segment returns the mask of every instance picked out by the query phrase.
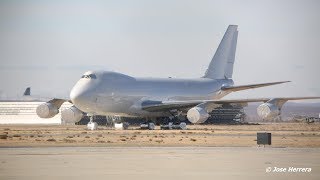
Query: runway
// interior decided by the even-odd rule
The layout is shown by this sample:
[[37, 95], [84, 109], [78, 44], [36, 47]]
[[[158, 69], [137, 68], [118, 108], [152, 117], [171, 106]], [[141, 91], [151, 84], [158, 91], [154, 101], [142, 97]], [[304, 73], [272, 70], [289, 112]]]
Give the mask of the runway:
[[[252, 147], [41, 147], [33, 148], [0, 148], [0, 179], [27, 179], [38, 180], [49, 179], [75, 179], [79, 180], [86, 179], [128, 179], [132, 180], [139, 179], [205, 179], [291, 179], [320, 179], [320, 148], [274, 148], [268, 147], [264, 148]], [[312, 172], [288, 172], [289, 167], [296, 168], [310, 168]], [[276, 168], [287, 168], [287, 172], [272, 172]]]

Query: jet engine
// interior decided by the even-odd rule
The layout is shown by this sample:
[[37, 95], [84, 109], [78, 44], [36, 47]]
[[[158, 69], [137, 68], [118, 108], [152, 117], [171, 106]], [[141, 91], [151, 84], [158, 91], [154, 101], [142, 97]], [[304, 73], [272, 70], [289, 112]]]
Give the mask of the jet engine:
[[259, 116], [263, 119], [267, 120], [272, 119], [280, 115], [280, 108], [274, 104], [270, 103], [264, 103], [260, 105], [259, 105], [257, 109], [257, 112]]
[[74, 106], [71, 106], [71, 107], [64, 109], [61, 113], [61, 118], [64, 123], [75, 123], [80, 121], [83, 117], [83, 112], [79, 110], [79, 109]]
[[197, 107], [194, 107], [188, 110], [187, 115], [187, 119], [192, 123], [204, 123], [209, 117], [210, 116], [204, 108], [199, 107], [195, 106]]
[[53, 105], [55, 104], [48, 103], [44, 103], [40, 105], [39, 105], [36, 110], [37, 115], [41, 118], [49, 118], [53, 117], [57, 114], [59, 113], [59, 109], [55, 106]]

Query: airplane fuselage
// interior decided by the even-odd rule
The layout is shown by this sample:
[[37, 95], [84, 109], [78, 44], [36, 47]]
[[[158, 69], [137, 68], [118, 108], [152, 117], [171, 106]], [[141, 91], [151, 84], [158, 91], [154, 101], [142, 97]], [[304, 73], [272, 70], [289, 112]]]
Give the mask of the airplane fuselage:
[[[320, 99], [320, 97], [266, 98], [243, 99], [223, 100], [221, 98], [232, 92], [240, 91], [290, 82], [288, 81], [239, 85], [235, 86], [232, 80], [238, 34], [237, 25], [229, 25], [205, 73], [201, 78], [189, 79], [163, 78], [138, 78], [114, 72], [106, 71], [90, 71], [85, 73], [70, 92], [70, 101], [75, 105], [61, 112], [61, 119], [65, 122], [75, 123], [80, 121], [85, 112], [92, 118], [88, 125], [91, 127], [94, 115], [103, 115], [107, 116], [112, 115], [145, 117], [163, 117], [170, 118], [173, 116], [185, 116], [192, 123], [203, 123], [210, 117], [210, 113], [216, 108], [226, 104], [243, 106], [250, 102], [263, 102], [257, 109], [258, 115], [263, 119], [272, 119], [280, 117], [281, 109], [284, 103], [290, 100], [313, 99]], [[36, 111], [39, 117], [44, 118], [50, 118], [58, 114], [60, 108], [62, 103], [69, 100], [64, 98], [55, 98], [38, 106]]]
[[82, 111], [90, 114], [99, 115], [113, 115], [136, 116], [144, 116], [149, 117], [160, 116], [164, 116], [164, 113], [160, 113], [148, 112], [141, 109], [142, 104], [153, 103], [159, 101], [169, 101], [196, 100], [219, 99], [226, 95], [228, 93], [220, 91], [222, 86], [232, 86], [234, 82], [230, 79], [221, 79], [217, 80], [206, 78], [187, 79], [165, 78], [136, 78], [118, 73], [106, 71], [99, 71], [95, 72], [87, 72], [76, 84], [69, 95], [74, 105]]

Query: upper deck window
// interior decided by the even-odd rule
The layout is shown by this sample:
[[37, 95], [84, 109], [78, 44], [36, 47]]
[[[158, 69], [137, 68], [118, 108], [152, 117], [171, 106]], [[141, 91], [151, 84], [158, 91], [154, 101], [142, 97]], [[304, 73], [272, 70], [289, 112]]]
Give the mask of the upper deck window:
[[80, 78], [91, 79], [96, 79], [96, 75], [94, 74], [87, 74], [89, 75], [84, 75]]

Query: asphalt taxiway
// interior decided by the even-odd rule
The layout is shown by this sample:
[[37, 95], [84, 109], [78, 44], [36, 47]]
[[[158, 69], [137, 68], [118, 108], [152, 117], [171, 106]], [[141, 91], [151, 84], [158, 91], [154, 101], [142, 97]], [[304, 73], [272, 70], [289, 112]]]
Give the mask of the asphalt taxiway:
[[[90, 179], [128, 179], [132, 180], [139, 179], [210, 179], [289, 179], [320, 179], [320, 148], [299, 148], [245, 147], [37, 147], [31, 148], [0, 148], [0, 179], [22, 179], [26, 180], [61, 179], [75, 179], [79, 180]], [[290, 167], [295, 168], [310, 168], [311, 172], [287, 172]], [[272, 172], [276, 168], [287, 168], [286, 172]]]

